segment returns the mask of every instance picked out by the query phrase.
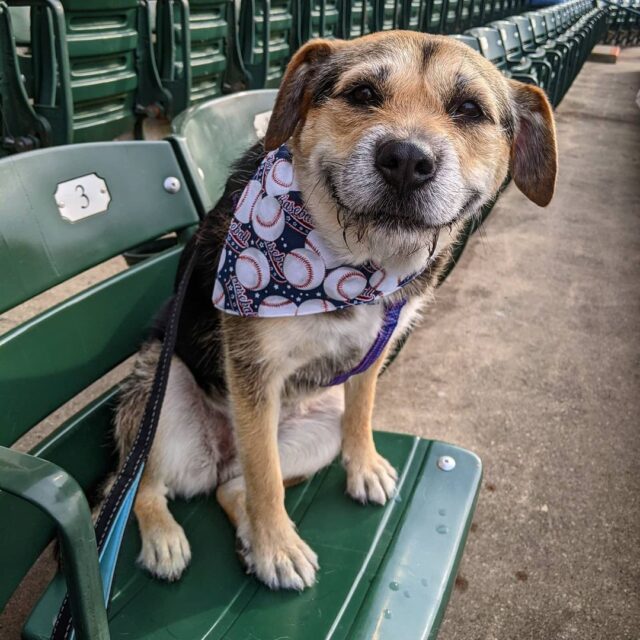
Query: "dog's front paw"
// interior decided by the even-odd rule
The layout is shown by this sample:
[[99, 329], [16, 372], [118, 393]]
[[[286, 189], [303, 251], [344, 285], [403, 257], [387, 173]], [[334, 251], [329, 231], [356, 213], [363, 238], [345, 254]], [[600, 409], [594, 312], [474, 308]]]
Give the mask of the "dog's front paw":
[[172, 525], [147, 531], [142, 535], [142, 548], [138, 558], [138, 563], [157, 578], [169, 581], [174, 581], [179, 579], [191, 560], [191, 552], [189, 543], [181, 526], [174, 522]]
[[384, 457], [374, 451], [364, 456], [344, 456], [343, 462], [347, 472], [347, 493], [355, 500], [364, 504], [371, 502], [383, 505], [396, 494], [397, 472]]
[[271, 532], [265, 536], [255, 536], [250, 533], [248, 526], [239, 526], [237, 534], [238, 552], [245, 566], [248, 573], [253, 573], [260, 580], [271, 589], [291, 589], [300, 591], [313, 585], [316, 579], [316, 572], [319, 568], [316, 554], [312, 550], [297, 534], [292, 525], [279, 533]]

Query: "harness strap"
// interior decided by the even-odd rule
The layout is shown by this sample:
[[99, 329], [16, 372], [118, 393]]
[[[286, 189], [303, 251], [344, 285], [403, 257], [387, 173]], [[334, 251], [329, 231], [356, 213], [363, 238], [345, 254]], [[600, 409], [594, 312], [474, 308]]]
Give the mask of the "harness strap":
[[342, 384], [352, 376], [366, 371], [380, 356], [386, 347], [398, 323], [400, 312], [406, 303], [406, 299], [404, 299], [385, 307], [385, 314], [381, 328], [375, 340], [359, 364], [351, 370], [338, 375], [325, 386], [331, 386]]
[[[101, 508], [95, 527], [96, 538], [104, 591], [105, 608], [108, 604], [115, 566], [126, 523], [132, 508], [143, 469], [153, 442], [167, 385], [172, 356], [175, 348], [180, 314], [189, 281], [197, 259], [197, 247], [195, 247], [168, 308], [168, 317], [161, 350], [150, 393], [134, 443]], [[63, 601], [52, 631], [51, 640], [67, 640], [73, 636], [71, 611], [67, 593]]]

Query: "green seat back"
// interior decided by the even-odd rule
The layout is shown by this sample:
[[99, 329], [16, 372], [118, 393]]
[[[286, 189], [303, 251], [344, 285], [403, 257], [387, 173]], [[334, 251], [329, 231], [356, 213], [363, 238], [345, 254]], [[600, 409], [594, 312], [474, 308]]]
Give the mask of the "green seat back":
[[525, 16], [513, 16], [508, 19], [515, 24], [518, 30], [522, 45], [527, 49], [532, 48], [536, 46], [534, 32], [530, 20]]
[[159, 0], [156, 13], [156, 40], [155, 51], [162, 82], [172, 95], [172, 115], [176, 115], [191, 105], [219, 96], [242, 78], [242, 69], [236, 69], [239, 59], [235, 5], [233, 0], [192, 0], [188, 4], [184, 1]]
[[347, 39], [358, 37], [377, 30], [376, 22], [379, 14], [376, 10], [378, 6], [375, 0], [343, 0], [342, 6], [341, 37]]
[[442, 33], [443, 9], [446, 0], [426, 0], [426, 7], [423, 31], [433, 34], [438, 34]]
[[295, 0], [246, 0], [241, 3], [240, 16], [240, 32], [239, 36], [242, 61], [249, 76], [249, 89], [274, 88], [279, 86], [284, 71], [292, 53], [292, 46], [296, 45], [299, 39], [293, 17]]
[[468, 34], [477, 38], [479, 43], [482, 54], [486, 58], [500, 69], [506, 69], [507, 66], [506, 53], [499, 31], [497, 29], [488, 27], [479, 27], [468, 30]]
[[173, 124], [174, 135], [172, 141], [194, 183], [193, 190], [196, 195], [200, 212], [204, 214], [212, 208], [222, 194], [231, 164], [259, 138], [255, 127], [256, 117], [271, 110], [277, 93], [275, 90], [257, 90], [234, 94], [200, 105], [188, 110], [175, 120]]
[[340, 12], [341, 0], [314, 0], [311, 2], [302, 2], [297, 4], [301, 6], [302, 24], [302, 40], [301, 44], [308, 39], [317, 37], [328, 38], [340, 36]]
[[[66, 146], [10, 156], [0, 161], [0, 243], [0, 313], [140, 243], [175, 230], [183, 240], [198, 219], [184, 176], [168, 142], [124, 142]], [[0, 336], [0, 446], [10, 446], [37, 423], [135, 352], [153, 316], [170, 294], [182, 241], [178, 245], [78, 294]], [[113, 449], [108, 437], [113, 393], [109, 392], [66, 422], [34, 452], [61, 465], [87, 490], [96, 485], [110, 465]], [[12, 527], [0, 527], [0, 608], [4, 605], [16, 585], [51, 538], [53, 529], [46, 517], [26, 503], [0, 492], [0, 522], [12, 522]], [[163, 186], [167, 177], [176, 178], [183, 187], [176, 193], [169, 193]]]
[[28, 87], [36, 112], [46, 119], [51, 129], [53, 144], [110, 140], [122, 134], [133, 132], [136, 117], [147, 109], [165, 108], [166, 97], [160, 85], [151, 56], [150, 32], [140, 13], [147, 4], [139, 0], [63, 0], [61, 5], [47, 0], [24, 0], [31, 5], [31, 46], [22, 53], [21, 65], [30, 71]]
[[410, 30], [420, 30], [422, 22], [422, 13], [424, 9], [424, 2], [421, 0], [404, 0], [402, 11], [402, 19], [400, 28]]
[[400, 28], [402, 21], [402, 4], [401, 0], [381, 0], [381, 15], [379, 24], [376, 25], [377, 30], [388, 30]]
[[500, 34], [507, 56], [515, 56], [523, 54], [522, 47], [518, 27], [513, 22], [505, 20], [500, 20], [489, 24], [488, 26], [497, 29]]

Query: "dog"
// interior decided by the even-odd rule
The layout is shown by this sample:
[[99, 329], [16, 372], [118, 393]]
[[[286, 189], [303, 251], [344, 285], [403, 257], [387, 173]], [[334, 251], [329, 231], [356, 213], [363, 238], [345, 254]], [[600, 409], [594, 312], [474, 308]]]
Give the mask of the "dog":
[[[179, 322], [178, 337], [159, 425], [134, 505], [142, 541], [139, 563], [156, 577], [170, 581], [178, 579], [190, 562], [191, 550], [183, 530], [170, 513], [168, 499], [213, 492], [236, 529], [239, 553], [247, 569], [270, 588], [301, 590], [315, 583], [318, 557], [297, 533], [284, 508], [284, 487], [306, 479], [341, 454], [347, 477], [346, 491], [356, 502], [382, 505], [394, 495], [397, 472], [375, 449], [371, 424], [376, 381], [389, 353], [414, 325], [437, 285], [462, 227], [496, 196], [509, 173], [520, 190], [537, 205], [546, 206], [552, 198], [556, 182], [557, 154], [553, 112], [542, 90], [508, 79], [476, 52], [450, 38], [390, 30], [349, 41], [313, 39], [297, 50], [286, 69], [264, 139], [250, 149], [234, 168], [223, 195], [185, 249], [179, 272], [194, 251], [199, 251]], [[304, 316], [254, 318], [225, 313], [211, 303], [217, 271], [238, 198], [267, 155], [285, 144], [291, 152], [298, 186], [319, 237], [337, 258], [350, 264], [373, 263], [389, 271], [418, 274], [384, 301], [404, 300], [392, 338], [370, 367], [339, 385], [327, 386], [334, 377], [357, 366], [380, 332], [384, 317], [384, 304], [361, 304]], [[115, 435], [121, 460], [127, 457], [148, 396], [160, 350], [160, 340], [151, 337], [142, 347], [123, 389], [115, 417]]]

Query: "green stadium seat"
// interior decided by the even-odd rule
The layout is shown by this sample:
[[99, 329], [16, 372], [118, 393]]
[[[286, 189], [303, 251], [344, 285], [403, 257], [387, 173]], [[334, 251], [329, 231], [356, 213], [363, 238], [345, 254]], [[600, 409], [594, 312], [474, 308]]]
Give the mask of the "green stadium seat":
[[246, 83], [246, 75], [240, 59], [237, 29], [236, 5], [234, 0], [195, 0], [175, 2], [171, 0], [158, 0], [156, 16], [156, 34], [155, 53], [162, 83], [172, 95], [170, 115], [175, 116], [189, 106], [244, 87]]
[[17, 55], [10, 11], [5, 2], [0, 2], [0, 157], [15, 152], [25, 151], [46, 146], [50, 143], [51, 132], [48, 122], [35, 111], [28, 98]]
[[377, 0], [342, 0], [341, 38], [350, 39], [371, 33], [378, 30], [379, 11], [378, 7]]
[[525, 58], [521, 61], [509, 61], [500, 33], [497, 29], [489, 27], [478, 27], [467, 30], [467, 34], [473, 36], [478, 40], [482, 54], [508, 77], [528, 83], [536, 83], [536, 77], [531, 73], [532, 69], [532, 65], [531, 61]]
[[340, 0], [316, 0], [312, 2], [298, 2], [297, 4], [302, 6], [302, 11], [305, 21], [306, 29], [305, 29], [302, 43], [309, 39], [318, 37], [325, 38], [339, 37], [341, 16], [340, 15], [340, 8], [341, 4]]
[[534, 33], [530, 20], [525, 16], [512, 16], [507, 19], [514, 24], [518, 30], [523, 52], [532, 59], [541, 60], [546, 60], [551, 67], [550, 72], [551, 77], [549, 83], [550, 88], [548, 92], [553, 104], [558, 104], [564, 76], [563, 71], [563, 57], [559, 52], [552, 49], [546, 49], [536, 44]]
[[241, 3], [239, 23], [240, 27], [239, 39], [242, 60], [248, 76], [248, 87], [254, 89], [278, 87], [287, 64], [291, 56], [294, 44], [298, 38], [293, 15], [295, 0], [246, 0]]
[[105, 140], [131, 132], [137, 119], [149, 114], [156, 114], [166, 109], [168, 97], [161, 87], [151, 54], [151, 30], [142, 8], [147, 3], [136, 0], [45, 0], [10, 0], [11, 6], [31, 6], [31, 40], [28, 55], [34, 78], [28, 85], [35, 111], [46, 119], [51, 127], [51, 144]]
[[[531, 64], [531, 68], [529, 72], [533, 83], [549, 92], [553, 76], [553, 68], [546, 60], [545, 52], [541, 50], [532, 51], [530, 54], [525, 54], [517, 26], [513, 22], [506, 20], [501, 20], [490, 23], [486, 26], [497, 29], [500, 34], [506, 53], [507, 61], [510, 65], [514, 64], [521, 65], [529, 60]], [[553, 103], [553, 94], [550, 97]]]
[[482, 53], [478, 39], [474, 36], [466, 34], [454, 34], [450, 36], [450, 37], [468, 46], [478, 53]]

